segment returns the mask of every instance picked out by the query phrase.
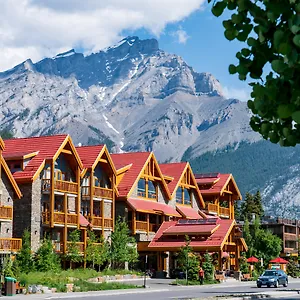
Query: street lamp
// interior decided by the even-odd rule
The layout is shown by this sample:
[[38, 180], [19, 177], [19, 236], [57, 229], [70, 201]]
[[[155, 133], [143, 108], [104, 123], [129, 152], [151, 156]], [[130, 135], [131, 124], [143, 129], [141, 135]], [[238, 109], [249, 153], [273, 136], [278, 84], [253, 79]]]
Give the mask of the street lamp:
[[146, 288], [146, 278], [147, 268], [146, 270], [147, 267], [148, 255], [145, 255], [145, 259], [144, 272], [144, 283], [143, 287]]

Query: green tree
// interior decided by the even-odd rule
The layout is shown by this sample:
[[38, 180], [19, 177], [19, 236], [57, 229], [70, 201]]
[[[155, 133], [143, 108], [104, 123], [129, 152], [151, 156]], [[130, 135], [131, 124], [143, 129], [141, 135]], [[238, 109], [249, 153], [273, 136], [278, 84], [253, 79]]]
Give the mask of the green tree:
[[214, 279], [214, 270], [213, 259], [211, 255], [207, 253], [205, 253], [204, 256], [204, 262], [202, 263], [202, 267], [204, 271], [204, 274], [205, 280], [209, 281]]
[[126, 222], [120, 217], [118, 217], [115, 226], [114, 230], [111, 235], [110, 257], [113, 268], [122, 268], [126, 262], [131, 263], [137, 261], [138, 254], [136, 248], [136, 242], [134, 238], [130, 236], [129, 229]]
[[20, 252], [17, 254], [16, 259], [18, 265], [21, 272], [26, 274], [34, 270], [34, 263], [33, 256], [31, 250], [31, 239], [30, 232], [26, 229], [23, 234], [22, 241], [22, 246]]
[[272, 259], [279, 256], [281, 249], [281, 244], [282, 242], [280, 238], [273, 234], [269, 230], [265, 230], [261, 228], [259, 219], [257, 217], [253, 223], [250, 227], [248, 221], [246, 221], [243, 231], [244, 236], [246, 243], [248, 247], [247, 257], [254, 256], [258, 258], [263, 258], [264, 264], [266, 267], [269, 262]]
[[95, 234], [95, 233], [91, 231], [90, 230], [88, 234], [89, 238], [87, 242], [87, 247], [86, 251], [85, 256], [86, 261], [92, 264], [92, 268], [94, 269], [97, 264], [100, 272], [100, 270], [101, 266], [108, 260], [109, 256], [109, 245], [102, 237], [98, 239]]
[[0, 137], [2, 137], [2, 139], [9, 139], [13, 138], [13, 133], [7, 129], [2, 129], [4, 130], [0, 130]]
[[[234, 12], [228, 20], [222, 21], [225, 29], [224, 35], [230, 41], [236, 39], [243, 43], [243, 48], [235, 55], [239, 61], [237, 65], [230, 64], [229, 69], [230, 74], [238, 73], [240, 80], [246, 80], [248, 75], [254, 80], [248, 84], [252, 87], [251, 97], [254, 99], [248, 101], [248, 106], [253, 113], [250, 123], [253, 130], [260, 133], [264, 138], [274, 143], [279, 143], [283, 146], [294, 146], [300, 142], [300, 41], [300, 3], [296, 0], [239, 0], [235, 1], [229, 0], [214, 1], [212, 12], [216, 17], [221, 16], [226, 8]], [[269, 63], [272, 69], [266, 76], [264, 72]]]
[[50, 239], [45, 237], [43, 240], [41, 245], [35, 255], [35, 267], [37, 271], [45, 272], [48, 271], [57, 271], [61, 268], [61, 264], [59, 256], [55, 253], [53, 246], [53, 245]]
[[16, 275], [14, 271], [14, 267], [13, 262], [10, 255], [6, 255], [4, 258], [2, 266], [2, 270], [1, 270], [3, 275], [9, 277], [15, 277]]
[[71, 232], [69, 236], [69, 242], [68, 244], [66, 257], [70, 262], [70, 269], [71, 269], [73, 264], [76, 263], [82, 262], [83, 258], [81, 253], [79, 244], [78, 244], [80, 241], [80, 232], [79, 230], [75, 230]]
[[247, 220], [251, 222], [253, 220], [253, 216], [258, 217], [260, 220], [264, 213], [262, 202], [261, 195], [259, 191], [258, 191], [253, 195], [248, 192], [246, 193], [245, 200], [241, 203], [240, 217], [243, 221]]
[[253, 197], [254, 205], [254, 209], [255, 209], [254, 211], [255, 215], [259, 217], [260, 220], [264, 214], [264, 208], [263, 210], [262, 200], [261, 196], [260, 191], [257, 191]]
[[185, 239], [185, 244], [180, 250], [178, 257], [178, 262], [182, 267], [183, 271], [187, 272], [188, 278], [190, 280], [197, 280], [198, 278], [199, 267], [200, 267], [199, 259], [194, 253], [192, 249], [189, 245], [190, 245], [190, 240], [188, 236], [186, 234]]

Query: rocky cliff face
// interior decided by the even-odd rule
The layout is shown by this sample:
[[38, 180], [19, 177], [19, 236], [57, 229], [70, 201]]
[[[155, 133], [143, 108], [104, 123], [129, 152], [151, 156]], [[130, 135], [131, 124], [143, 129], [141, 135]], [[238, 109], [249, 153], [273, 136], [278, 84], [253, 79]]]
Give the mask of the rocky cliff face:
[[[0, 73], [0, 128], [12, 130], [18, 137], [51, 134], [65, 132], [71, 135], [75, 143], [90, 144], [105, 143], [115, 152], [153, 150], [160, 161], [171, 161], [180, 160], [184, 154], [186, 159], [193, 160], [210, 153], [213, 160], [216, 153], [223, 153], [229, 149], [237, 150], [242, 145], [254, 145], [261, 137], [253, 132], [248, 125], [250, 115], [245, 103], [235, 99], [225, 99], [219, 81], [210, 74], [197, 72], [179, 56], [167, 53], [160, 49], [155, 39], [141, 40], [137, 37], [128, 37], [118, 43], [99, 52], [86, 56], [73, 50], [34, 63], [29, 59], [10, 70]], [[269, 187], [278, 185], [279, 179], [270, 176], [253, 188], [262, 188], [268, 202], [272, 203], [281, 195], [280, 190]], [[222, 169], [222, 161], [219, 162], [220, 170], [234, 173], [237, 167], [236, 162], [229, 164], [227, 168]], [[238, 159], [239, 166], [243, 166], [243, 159]], [[247, 186], [245, 180], [238, 183], [243, 186]], [[288, 181], [285, 186], [292, 186]]]

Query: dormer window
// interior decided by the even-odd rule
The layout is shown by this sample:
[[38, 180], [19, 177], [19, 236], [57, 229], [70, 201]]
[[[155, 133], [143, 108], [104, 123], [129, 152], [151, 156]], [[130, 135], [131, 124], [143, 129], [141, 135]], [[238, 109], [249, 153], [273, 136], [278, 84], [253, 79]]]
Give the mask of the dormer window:
[[152, 181], [148, 181], [148, 198], [151, 198], [156, 199], [157, 194], [156, 190], [156, 186]]
[[139, 179], [138, 184], [138, 188], [137, 192], [138, 196], [142, 197], [146, 197], [146, 183], [145, 179], [141, 179], [143, 178]]
[[178, 187], [177, 191], [176, 192], [176, 203], [180, 204], [191, 205], [191, 192], [190, 190], [183, 187]]
[[189, 205], [191, 204], [191, 199], [190, 190], [186, 189], [184, 189], [184, 204]]
[[137, 194], [140, 197], [152, 199], [157, 199], [157, 184], [154, 182], [150, 180], [147, 180], [143, 178], [141, 178], [138, 183]]

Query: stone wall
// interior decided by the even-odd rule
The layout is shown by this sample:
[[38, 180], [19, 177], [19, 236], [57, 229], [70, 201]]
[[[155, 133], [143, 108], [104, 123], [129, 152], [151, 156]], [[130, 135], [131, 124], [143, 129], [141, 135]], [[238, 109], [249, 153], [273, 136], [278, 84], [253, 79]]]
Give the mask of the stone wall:
[[126, 220], [128, 221], [128, 209], [126, 204], [125, 201], [116, 201], [115, 206], [115, 220], [117, 220], [119, 216], [120, 216]]
[[39, 248], [41, 240], [43, 237], [42, 235], [41, 210], [42, 195], [41, 188], [41, 179], [39, 178], [33, 182], [32, 187], [32, 197], [31, 218], [31, 246], [33, 251], [35, 251]]
[[[0, 196], [0, 200], [1, 206], [13, 206], [15, 201], [21, 201], [18, 199], [14, 199], [14, 191], [10, 181], [4, 171], [2, 170], [1, 174], [0, 183], [0, 189], [1, 193]], [[10, 222], [1, 222], [0, 225], [0, 233], [1, 237], [12, 238], [13, 234], [12, 230], [13, 226], [12, 221], [8, 221]]]
[[137, 242], [148, 241], [152, 241], [153, 237], [154, 239], [155, 233], [152, 233], [152, 232], [148, 234], [144, 232], [141, 232], [137, 231], [136, 236], [136, 238]]
[[104, 218], [112, 218], [112, 202], [107, 202], [103, 200], [104, 202]]
[[170, 204], [172, 205], [166, 197], [162, 186], [161, 184], [158, 184], [158, 202], [170, 205]]

